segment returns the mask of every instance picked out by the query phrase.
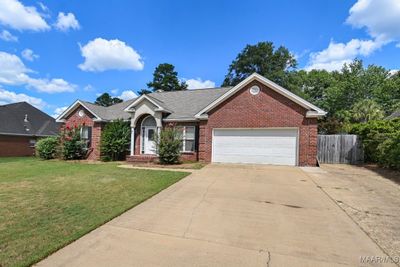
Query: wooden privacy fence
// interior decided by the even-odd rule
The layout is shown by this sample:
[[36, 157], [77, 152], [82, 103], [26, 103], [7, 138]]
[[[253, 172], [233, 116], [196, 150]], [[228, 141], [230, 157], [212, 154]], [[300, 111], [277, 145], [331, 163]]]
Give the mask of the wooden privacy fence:
[[364, 157], [361, 143], [360, 138], [356, 135], [318, 135], [317, 150], [317, 156], [319, 163], [329, 163], [333, 164], [337, 163], [352, 164], [358, 164], [363, 163], [363, 157]]

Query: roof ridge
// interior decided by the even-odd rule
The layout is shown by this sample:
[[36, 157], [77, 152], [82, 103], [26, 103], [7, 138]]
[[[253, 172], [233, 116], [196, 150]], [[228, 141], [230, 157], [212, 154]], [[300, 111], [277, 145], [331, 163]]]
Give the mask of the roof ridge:
[[223, 89], [232, 88], [232, 86], [226, 86], [224, 87], [217, 87], [201, 88], [192, 89], [180, 90], [167, 91], [155, 92], [150, 93], [147, 95], [157, 94], [157, 93], [161, 94], [164, 93], [181, 92], [186, 92], [197, 91], [212, 90], [216, 90]]
[[136, 99], [140, 96], [132, 98], [131, 98], [127, 100], [123, 100], [122, 102], [116, 103], [112, 105], [111, 105], [107, 107], [112, 107], [118, 105], [123, 104], [127, 102], [134, 100], [132, 99]]
[[15, 105], [23, 103], [28, 103], [25, 101], [21, 101], [19, 102], [9, 103], [1, 105], [0, 106], [5, 107], [13, 105]]

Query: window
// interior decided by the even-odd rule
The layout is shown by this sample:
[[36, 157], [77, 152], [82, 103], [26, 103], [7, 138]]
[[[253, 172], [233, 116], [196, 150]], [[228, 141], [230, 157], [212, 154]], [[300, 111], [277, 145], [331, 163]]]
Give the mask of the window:
[[36, 140], [34, 139], [30, 139], [29, 142], [29, 147], [30, 147], [34, 148], [36, 145]]
[[181, 141], [182, 139], [181, 148], [181, 152], [194, 152], [195, 150], [195, 127], [193, 126], [185, 126], [181, 127], [178, 127], [178, 130], [181, 131]]
[[92, 128], [87, 126], [82, 126], [80, 132], [80, 138], [85, 142], [86, 148], [90, 148], [91, 146], [91, 136]]
[[79, 116], [80, 117], [84, 117], [85, 113], [83, 109], [79, 110], [78, 114]]
[[148, 129], [148, 140], [150, 141], [154, 141], [155, 139], [155, 134], [154, 136], [155, 132], [155, 129]]
[[256, 85], [254, 87], [253, 85], [250, 89], [250, 93], [253, 95], [255, 95], [259, 94], [260, 90], [260, 87]]

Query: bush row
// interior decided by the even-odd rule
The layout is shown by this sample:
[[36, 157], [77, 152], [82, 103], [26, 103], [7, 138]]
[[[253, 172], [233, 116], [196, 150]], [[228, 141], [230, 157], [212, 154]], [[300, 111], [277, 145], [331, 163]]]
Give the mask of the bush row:
[[370, 162], [377, 163], [382, 166], [400, 170], [400, 119], [396, 119], [394, 120], [388, 120], [370, 121], [366, 123], [353, 124], [350, 128], [349, 132], [360, 136], [362, 140], [365, 156], [365, 161]]
[[80, 127], [76, 126], [72, 128], [67, 127], [61, 131], [60, 136], [54, 136], [41, 139], [37, 142], [36, 147], [36, 155], [41, 158], [47, 160], [57, 158], [61, 158], [66, 160], [70, 160], [81, 159], [85, 157], [87, 151], [85, 143], [80, 137]]
[[[67, 127], [62, 130], [59, 136], [55, 137], [50, 137], [39, 140], [36, 146], [36, 155], [43, 159], [48, 159], [61, 158], [67, 160], [73, 160], [85, 158], [88, 152], [87, 142], [81, 139], [81, 126], [76, 126], [71, 128]], [[129, 123], [127, 123], [122, 120], [117, 120], [107, 124], [102, 132], [100, 149], [102, 158], [104, 160], [121, 160], [125, 155], [130, 143], [130, 130]]]

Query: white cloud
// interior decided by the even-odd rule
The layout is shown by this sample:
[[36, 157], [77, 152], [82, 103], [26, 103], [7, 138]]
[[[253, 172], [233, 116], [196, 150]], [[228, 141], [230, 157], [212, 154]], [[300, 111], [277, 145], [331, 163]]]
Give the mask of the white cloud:
[[120, 96], [117, 97], [120, 98], [125, 101], [128, 100], [132, 99], [137, 97], [137, 95], [134, 91], [130, 90], [126, 90], [122, 92]]
[[19, 57], [15, 55], [0, 51], [0, 66], [2, 66], [0, 69], [0, 83], [12, 85], [15, 84], [22, 84], [21, 80], [27, 77], [26, 73], [32, 72], [32, 71], [28, 69], [20, 59]]
[[94, 87], [90, 84], [86, 85], [83, 89], [85, 90], [83, 91], [89, 91], [87, 92], [92, 91], [94, 90]]
[[187, 84], [188, 85], [188, 89], [196, 89], [211, 88], [215, 87], [215, 82], [214, 82], [210, 80], [204, 80], [204, 82], [201, 78], [198, 78], [194, 79], [183, 79]]
[[41, 2], [38, 2], [39, 7], [40, 7], [43, 12], [48, 12], [49, 11], [48, 7]]
[[26, 30], [39, 31], [48, 30], [51, 28], [38, 12], [35, 7], [31, 6], [25, 6], [17, 0], [0, 0], [0, 24], [2, 24], [17, 30]]
[[47, 79], [44, 78], [38, 79], [28, 77], [25, 81], [28, 87], [31, 87], [35, 89], [40, 92], [49, 93], [75, 92], [76, 86], [76, 85], [71, 84], [63, 79], [59, 78]]
[[[400, 40], [400, 14], [400, 0], [358, 0], [350, 9], [346, 22], [356, 28], [365, 28], [373, 40], [365, 40], [353, 39], [347, 43], [334, 43], [332, 40], [327, 48], [319, 52], [311, 53], [309, 61], [305, 69], [308, 70], [315, 69], [338, 70], [344, 65], [342, 64], [351, 62], [355, 57], [364, 56], [368, 56], [376, 50], [391, 42], [399, 42]], [[396, 45], [400, 48], [400, 42]]]
[[69, 106], [63, 106], [65, 107], [60, 107], [55, 109], [53, 115], [50, 115], [54, 118], [56, 118], [64, 112], [68, 107]]
[[62, 79], [58, 78], [49, 79], [45, 78], [31, 78], [28, 74], [34, 72], [27, 68], [18, 56], [4, 52], [0, 51], [0, 84], [4, 84], [16, 86], [19, 85], [24, 85], [29, 88], [33, 88], [40, 92], [50, 93], [71, 92], [75, 91], [76, 85], [68, 83], [68, 82]]
[[349, 12], [349, 16], [346, 21], [349, 24], [356, 28], [366, 28], [368, 33], [374, 38], [383, 41], [381, 42], [400, 41], [400, 0], [358, 0], [351, 8]]
[[33, 61], [38, 58], [39, 58], [39, 55], [35, 54], [31, 49], [24, 49], [21, 53], [22, 57], [27, 60], [29, 61]]
[[58, 30], [63, 31], [65, 32], [70, 30], [71, 29], [77, 30], [80, 29], [80, 25], [78, 21], [73, 13], [70, 13], [66, 14], [62, 12], [59, 12], [58, 16], [57, 21], [55, 24], [55, 26]]
[[7, 30], [3, 30], [0, 34], [0, 39], [1, 39], [8, 42], [16, 42], [18, 41], [18, 37], [17, 37], [13, 35], [8, 31]]
[[24, 101], [40, 109], [43, 109], [46, 105], [46, 104], [42, 99], [26, 95], [27, 94], [18, 94], [14, 92], [5, 90], [0, 88], [0, 105], [8, 104], [11, 103], [22, 102]]
[[311, 53], [309, 61], [305, 68], [306, 70], [319, 69], [324, 69], [329, 71], [338, 70], [342, 68], [343, 64], [351, 62], [355, 58], [359, 56], [367, 56], [384, 45], [384, 43], [376, 41], [370, 40], [365, 40], [353, 39], [347, 43], [336, 43], [332, 40], [327, 48], [318, 52]]
[[131, 47], [126, 44], [126, 43], [116, 39], [114, 40], [106, 40], [101, 38], [97, 38], [80, 47], [82, 56], [86, 59], [83, 63], [78, 66], [81, 70], [86, 71], [99, 72], [113, 69], [120, 70], [142, 70], [144, 66], [144, 63], [140, 55]]
[[111, 92], [114, 96], [115, 95], [117, 94], [119, 90], [118, 89], [115, 89], [111, 90]]

